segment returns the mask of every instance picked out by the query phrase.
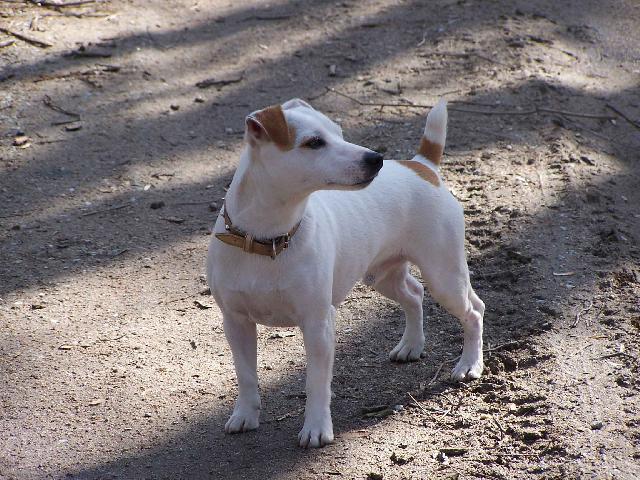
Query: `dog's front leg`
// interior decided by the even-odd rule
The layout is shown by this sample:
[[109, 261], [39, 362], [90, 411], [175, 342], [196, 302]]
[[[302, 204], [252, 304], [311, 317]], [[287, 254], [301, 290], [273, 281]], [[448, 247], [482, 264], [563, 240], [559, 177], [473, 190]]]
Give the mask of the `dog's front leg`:
[[230, 433], [237, 433], [255, 429], [259, 426], [259, 418], [261, 403], [258, 387], [257, 368], [257, 348], [256, 325], [244, 318], [231, 318], [225, 314], [223, 322], [225, 335], [231, 348], [234, 362], [238, 385], [238, 395], [232, 415], [225, 425], [225, 432]]
[[311, 447], [321, 447], [333, 442], [334, 439], [330, 408], [332, 371], [335, 351], [335, 323], [336, 309], [331, 305], [324, 318], [316, 319], [310, 319], [302, 325], [304, 343], [307, 359], [306, 382], [306, 404], [304, 425], [298, 436], [300, 446], [304, 448]]

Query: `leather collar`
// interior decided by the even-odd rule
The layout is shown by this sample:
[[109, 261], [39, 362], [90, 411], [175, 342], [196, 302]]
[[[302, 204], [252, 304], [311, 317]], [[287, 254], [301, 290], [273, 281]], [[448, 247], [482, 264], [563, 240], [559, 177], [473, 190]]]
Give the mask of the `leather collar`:
[[215, 237], [225, 243], [232, 246], [243, 249], [246, 252], [270, 257], [274, 259], [284, 250], [288, 248], [290, 241], [300, 226], [300, 221], [288, 232], [283, 235], [273, 238], [257, 240], [254, 236], [233, 226], [232, 222], [227, 212], [226, 204], [224, 202], [222, 212], [225, 225], [225, 233], [216, 233]]

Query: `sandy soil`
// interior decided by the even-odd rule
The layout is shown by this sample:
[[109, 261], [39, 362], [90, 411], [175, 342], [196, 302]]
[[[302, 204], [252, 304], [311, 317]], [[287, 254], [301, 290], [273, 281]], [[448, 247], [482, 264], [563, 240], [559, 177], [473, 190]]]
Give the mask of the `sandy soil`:
[[[52, 45], [46, 48], [0, 33], [0, 479], [299, 479], [636, 478], [640, 476], [639, 344], [640, 134], [640, 5], [631, 1], [526, 2], [379, 0], [237, 2], [182, 0], [139, 2], [119, 0], [58, 9], [19, 1], [0, 1], [0, 27]], [[426, 299], [428, 349], [422, 362], [391, 365], [386, 356], [402, 333], [403, 319], [398, 306], [359, 285], [339, 311], [333, 411], [337, 443], [318, 451], [299, 451], [294, 440], [302, 422], [305, 359], [298, 331], [260, 328], [259, 364], [264, 410], [260, 430], [235, 437], [223, 434], [236, 389], [230, 354], [221, 329], [219, 309], [205, 292], [203, 273], [210, 228], [242, 147], [243, 118], [249, 111], [299, 95], [341, 123], [349, 140], [383, 151], [389, 159], [413, 156], [427, 108], [365, 106], [326, 88], [372, 104], [432, 104], [442, 95], [450, 101], [450, 133], [442, 172], [466, 211], [469, 261], [476, 289], [486, 303], [486, 376], [467, 385], [449, 382], [448, 372], [462, 345], [458, 322]], [[210, 78], [216, 82], [205, 89], [196, 85]]]

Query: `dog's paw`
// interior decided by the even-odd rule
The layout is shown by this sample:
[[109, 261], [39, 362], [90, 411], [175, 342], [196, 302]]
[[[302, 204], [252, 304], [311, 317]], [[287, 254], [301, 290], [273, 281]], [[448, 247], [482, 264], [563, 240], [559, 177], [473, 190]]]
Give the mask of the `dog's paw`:
[[333, 443], [334, 439], [332, 422], [329, 414], [329, 416], [318, 419], [306, 419], [302, 430], [299, 432], [298, 437], [300, 447], [305, 448], [318, 448]]
[[480, 378], [484, 367], [482, 358], [472, 359], [468, 359], [463, 357], [458, 362], [452, 371], [451, 378], [457, 381], [462, 381], [476, 379]]
[[407, 340], [403, 337], [396, 347], [388, 354], [391, 361], [402, 362], [407, 362], [419, 360], [423, 351], [425, 342], [424, 338], [420, 338], [409, 340]]
[[259, 418], [260, 410], [252, 408], [236, 408], [228, 420], [225, 425], [225, 433], [239, 433], [257, 429], [259, 425]]

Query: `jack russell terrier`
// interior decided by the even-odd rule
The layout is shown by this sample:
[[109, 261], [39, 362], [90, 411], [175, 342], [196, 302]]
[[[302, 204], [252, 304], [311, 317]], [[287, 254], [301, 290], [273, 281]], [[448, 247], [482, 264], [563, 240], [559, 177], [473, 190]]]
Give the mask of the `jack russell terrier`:
[[246, 118], [246, 145], [225, 199], [208, 251], [207, 276], [210, 289], [223, 314], [224, 331], [232, 352], [238, 384], [238, 395], [232, 415], [224, 427], [229, 434], [258, 428], [261, 402], [258, 386], [256, 324], [284, 327], [297, 326], [301, 328], [307, 358], [305, 418], [298, 439], [301, 447], [321, 447], [334, 441], [330, 409], [332, 371], [334, 362], [336, 309], [359, 279], [402, 306], [407, 322], [401, 339], [388, 355], [393, 362], [418, 361], [424, 346], [422, 284], [410, 274], [409, 264], [416, 264], [432, 297], [460, 321], [465, 332], [462, 354], [452, 373], [453, 380], [478, 379], [483, 369], [482, 337], [484, 305], [471, 286], [465, 255], [463, 208], [443, 184], [438, 168], [445, 144], [447, 115], [446, 102], [441, 100], [429, 113], [417, 155], [409, 161], [384, 161], [380, 154], [344, 140], [340, 126], [302, 100], [294, 99], [253, 113]]

